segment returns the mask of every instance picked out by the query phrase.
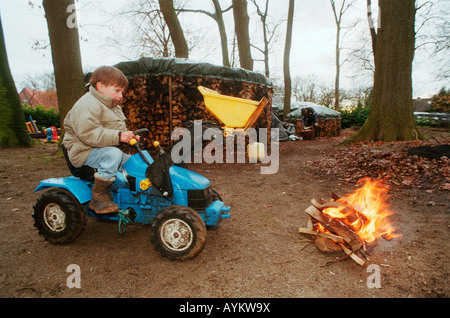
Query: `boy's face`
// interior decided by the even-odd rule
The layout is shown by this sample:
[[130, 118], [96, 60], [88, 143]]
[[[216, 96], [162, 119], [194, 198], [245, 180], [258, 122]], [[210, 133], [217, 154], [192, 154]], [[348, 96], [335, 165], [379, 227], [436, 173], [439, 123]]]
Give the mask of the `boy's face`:
[[113, 85], [105, 85], [100, 82], [97, 85], [97, 90], [103, 95], [108, 97], [112, 99], [114, 103], [114, 105], [118, 105], [121, 100], [123, 96], [123, 94], [124, 88]]

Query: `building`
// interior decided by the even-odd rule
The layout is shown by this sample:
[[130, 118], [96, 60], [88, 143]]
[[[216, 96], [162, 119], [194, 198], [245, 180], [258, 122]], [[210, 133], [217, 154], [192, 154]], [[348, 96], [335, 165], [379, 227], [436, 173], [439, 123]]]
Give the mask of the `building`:
[[418, 98], [413, 100], [413, 111], [416, 112], [425, 112], [431, 109], [432, 99], [433, 98], [427, 98], [421, 99], [423, 98]]
[[24, 88], [19, 95], [20, 101], [25, 105], [29, 105], [33, 107], [33, 108], [37, 105], [43, 105], [46, 109], [54, 107], [58, 111], [58, 104], [56, 91], [41, 91], [28, 88]]

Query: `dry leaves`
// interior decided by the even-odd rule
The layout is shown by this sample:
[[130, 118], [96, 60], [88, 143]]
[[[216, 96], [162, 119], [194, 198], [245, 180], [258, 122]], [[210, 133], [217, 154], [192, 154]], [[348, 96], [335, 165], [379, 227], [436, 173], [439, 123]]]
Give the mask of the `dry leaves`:
[[450, 159], [445, 156], [443, 156], [438, 159], [429, 159], [415, 155], [409, 155], [407, 150], [419, 146], [437, 146], [428, 142], [412, 141], [414, 142], [392, 142], [388, 143], [380, 142], [359, 143], [336, 149], [336, 154], [322, 160], [313, 162], [314, 165], [320, 168], [327, 174], [332, 174], [342, 181], [349, 183], [354, 183], [364, 177], [370, 177], [376, 179], [384, 179], [388, 185], [402, 187], [414, 187], [431, 193], [438, 190], [450, 190], [450, 172], [449, 167]]

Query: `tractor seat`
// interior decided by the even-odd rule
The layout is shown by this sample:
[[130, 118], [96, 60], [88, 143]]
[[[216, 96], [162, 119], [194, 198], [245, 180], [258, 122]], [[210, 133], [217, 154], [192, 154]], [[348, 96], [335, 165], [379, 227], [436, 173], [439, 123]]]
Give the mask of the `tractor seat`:
[[61, 144], [61, 145], [66, 162], [72, 175], [86, 181], [93, 182], [94, 182], [94, 175], [96, 171], [97, 170], [93, 168], [85, 165], [76, 169], [71, 163], [68, 156], [67, 150], [64, 145], [65, 144]]

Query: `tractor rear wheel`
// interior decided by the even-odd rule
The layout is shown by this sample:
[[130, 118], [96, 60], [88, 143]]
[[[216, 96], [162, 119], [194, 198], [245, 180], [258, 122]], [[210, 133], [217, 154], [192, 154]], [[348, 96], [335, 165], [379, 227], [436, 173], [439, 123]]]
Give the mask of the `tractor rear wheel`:
[[152, 225], [151, 234], [151, 240], [156, 250], [163, 256], [167, 257], [171, 260], [180, 260], [184, 261], [192, 258], [198, 255], [204, 248], [206, 241], [207, 232], [206, 227], [200, 215], [192, 209], [187, 207], [174, 205], [166, 208], [157, 215]]
[[33, 217], [35, 221], [35, 226], [39, 229], [39, 234], [44, 236], [47, 241], [57, 244], [67, 243], [74, 240], [84, 231], [86, 224], [86, 210], [70, 192], [64, 189], [56, 188], [43, 193], [37, 200], [33, 207], [34, 209]]

